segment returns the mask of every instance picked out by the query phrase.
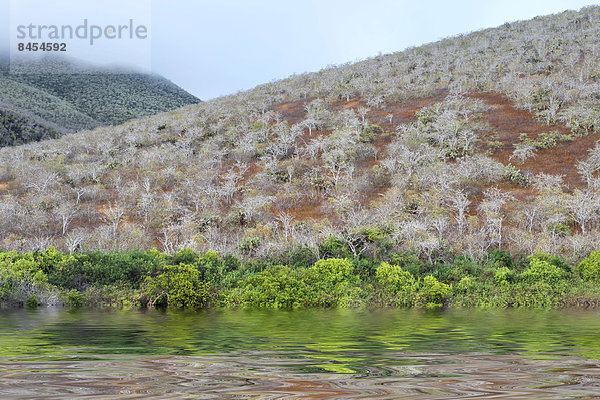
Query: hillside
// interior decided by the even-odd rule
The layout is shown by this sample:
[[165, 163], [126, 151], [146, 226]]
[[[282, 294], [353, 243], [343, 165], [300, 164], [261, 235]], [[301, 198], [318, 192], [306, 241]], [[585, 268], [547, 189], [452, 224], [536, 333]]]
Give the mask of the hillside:
[[36, 73], [35, 65], [29, 69], [27, 74], [9, 74], [6, 60], [0, 65], [0, 110], [3, 120], [9, 119], [11, 123], [0, 126], [0, 145], [4, 146], [25, 143], [42, 139], [58, 137], [62, 134], [100, 126], [120, 124], [130, 119], [151, 115], [180, 107], [187, 104], [197, 103], [199, 100], [167, 80], [159, 76], [134, 73], [115, 73], [115, 71], [83, 68], [73, 63], [71, 68], [75, 73], [56, 73], [52, 72]]
[[[600, 7], [590, 8], [511, 23], [395, 53], [264, 84], [251, 90], [114, 126], [79, 132], [56, 139], [0, 150], [0, 247], [23, 251], [41, 249], [52, 244], [63, 251], [145, 249], [156, 247], [168, 253], [187, 247], [199, 251], [214, 250], [246, 257], [278, 254], [289, 248], [306, 248], [321, 258], [333, 247], [345, 247], [356, 260], [362, 256], [381, 257], [392, 252], [411, 250], [424, 259], [445, 260], [460, 252], [476, 259], [496, 248], [507, 249], [513, 254], [547, 252], [579, 260], [598, 247], [600, 145], [596, 145], [600, 113], [600, 72], [599, 65]], [[77, 120], [79, 114], [98, 120], [108, 117], [108, 110], [83, 100], [77, 102], [62, 91], [43, 87], [47, 84], [33, 78], [15, 83], [31, 89], [65, 101], [65, 119]], [[122, 116], [143, 115], [126, 100], [117, 102]]]

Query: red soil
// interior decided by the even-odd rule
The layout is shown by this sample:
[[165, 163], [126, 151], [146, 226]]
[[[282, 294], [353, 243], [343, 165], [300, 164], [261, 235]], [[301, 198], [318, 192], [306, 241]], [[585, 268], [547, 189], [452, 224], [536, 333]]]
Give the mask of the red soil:
[[[517, 160], [508, 160], [519, 141], [519, 134], [526, 133], [530, 139], [536, 139], [540, 133], [558, 132], [562, 134], [569, 134], [571, 129], [561, 124], [547, 125], [535, 119], [534, 115], [525, 110], [516, 109], [507, 97], [498, 93], [470, 93], [470, 97], [483, 100], [490, 108], [482, 116], [491, 129], [491, 133], [481, 141], [480, 150], [485, 151], [490, 141], [498, 141], [503, 144], [491, 157], [504, 164], [511, 162], [522, 171], [534, 174], [543, 173], [564, 176], [564, 181], [570, 188], [579, 187], [584, 184], [581, 179], [576, 168], [577, 162], [587, 158], [589, 149], [593, 147], [597, 140], [596, 136], [580, 137], [571, 142], [561, 142], [555, 148], [536, 151], [536, 156], [527, 160], [522, 164]], [[398, 125], [414, 121], [415, 113], [424, 107], [443, 101], [447, 93], [441, 92], [435, 95], [423, 98], [410, 99], [395, 103], [385, 103], [379, 108], [370, 107], [370, 111], [365, 116], [371, 123], [379, 125], [387, 132], [395, 131]], [[308, 99], [277, 104], [273, 108], [280, 113], [285, 121], [290, 125], [301, 122], [304, 118], [304, 107], [314, 99]], [[326, 208], [314, 203], [300, 205], [290, 213], [298, 220], [304, 220], [328, 218], [335, 219], [333, 215], [327, 215]], [[503, 190], [511, 192], [517, 199], [526, 200], [536, 194], [532, 187], [525, 188], [515, 185], [505, 183], [500, 185]], [[362, 98], [349, 101], [339, 100], [331, 106], [331, 110], [356, 109], [360, 107], [368, 107]], [[381, 135], [372, 143], [382, 152], [392, 139], [391, 135]], [[361, 173], [378, 164], [379, 160], [369, 159], [358, 164], [356, 174]], [[310, 136], [307, 129], [303, 136], [297, 140], [305, 142], [320, 135], [329, 135], [330, 131], [313, 130]], [[379, 197], [379, 191], [365, 193], [361, 202], [364, 206]], [[472, 212], [481, 199], [480, 195], [473, 197]], [[389, 114], [394, 115], [390, 124]]]
[[497, 93], [474, 93], [471, 97], [478, 98], [486, 102], [490, 109], [484, 113], [484, 118], [489, 124], [493, 133], [497, 134], [497, 139], [504, 145], [492, 156], [497, 160], [505, 164], [511, 163], [524, 172], [530, 172], [534, 174], [541, 173], [556, 175], [564, 175], [564, 182], [571, 187], [578, 187], [584, 184], [579, 175], [576, 167], [577, 163], [588, 157], [588, 150], [593, 147], [598, 138], [594, 135], [577, 138], [571, 142], [560, 142], [556, 148], [536, 151], [536, 156], [527, 160], [522, 164], [517, 160], [508, 161], [510, 156], [515, 148], [515, 144], [519, 143], [519, 134], [526, 133], [531, 140], [537, 138], [540, 133], [559, 132], [563, 134], [570, 134], [570, 129], [564, 125], [560, 124], [547, 125], [536, 120], [532, 114], [525, 110], [516, 109], [506, 97]]

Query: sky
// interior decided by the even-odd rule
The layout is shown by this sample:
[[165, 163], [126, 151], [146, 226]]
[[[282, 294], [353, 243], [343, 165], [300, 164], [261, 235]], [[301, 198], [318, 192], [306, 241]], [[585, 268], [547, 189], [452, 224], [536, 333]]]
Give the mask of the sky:
[[[498, 26], [505, 23], [592, 5], [594, 1], [576, 0], [512, 0], [492, 1], [470, 0], [368, 0], [212, 0], [143, 0], [151, 10], [149, 62], [152, 72], [162, 75], [196, 96], [205, 100], [243, 90], [297, 73], [316, 71], [329, 65], [345, 63], [396, 51], [479, 29]], [[64, 15], [69, 6], [65, 3], [98, 5], [105, 3], [86, 0], [60, 0], [62, 7], [56, 7], [57, 2], [43, 1], [43, 15]], [[0, 1], [0, 43], [8, 47], [10, 0]], [[96, 9], [90, 15], [102, 19], [111, 13], [108, 5], [103, 9]], [[105, 58], [117, 61], [126, 56], [105, 54]], [[133, 2], [142, 0], [121, 0]]]

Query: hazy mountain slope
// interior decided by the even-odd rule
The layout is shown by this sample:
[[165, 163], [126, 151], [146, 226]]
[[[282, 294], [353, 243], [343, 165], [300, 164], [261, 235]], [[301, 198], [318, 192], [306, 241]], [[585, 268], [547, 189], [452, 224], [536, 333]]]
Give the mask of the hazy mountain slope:
[[[167, 80], [159, 76], [138, 74], [103, 74], [87, 73], [78, 75], [51, 74], [47, 75], [24, 75], [16, 77], [18, 81], [51, 94], [63, 100], [79, 111], [104, 125], [121, 123], [133, 118], [138, 118], [177, 108], [187, 104], [198, 103], [198, 99]], [[86, 128], [85, 123], [79, 128]]]
[[409, 250], [425, 258], [444, 261], [459, 253], [482, 258], [495, 247], [530, 254], [539, 251], [562, 254], [576, 260], [596, 249], [600, 239], [600, 145], [595, 144], [600, 126], [600, 7], [507, 24], [396, 53], [265, 84], [255, 89], [111, 127], [103, 127], [33, 144], [0, 150], [0, 236], [6, 249], [37, 249], [53, 244], [66, 250], [85, 248], [117, 249], [158, 247], [169, 252], [185, 247], [247, 255], [276, 254], [286, 248], [305, 247], [321, 258], [333, 247], [344, 247], [357, 259], [362, 253], [374, 256]]
[[[198, 103], [198, 99], [160, 76], [130, 73], [116, 73], [112, 71], [78, 69], [78, 65], [74, 64], [70, 69], [77, 73], [69, 74], [49, 72], [42, 74], [9, 74], [6, 59], [0, 68], [0, 111], [17, 115], [24, 125], [18, 126], [13, 122], [12, 126], [16, 128], [9, 136], [3, 136], [3, 145], [17, 144], [41, 138], [56, 137], [55, 135], [48, 136], [48, 130], [64, 133], [105, 125], [118, 124], [130, 119], [150, 115], [180, 107], [187, 104]], [[24, 137], [18, 137], [17, 131], [32, 131]], [[71, 65], [60, 65], [63, 71]], [[36, 66], [32, 66], [31, 70], [35, 71]], [[40, 132], [34, 132], [39, 126]], [[34, 115], [34, 120], [28, 121]]]
[[59, 126], [63, 132], [72, 132], [82, 129], [89, 129], [101, 125], [100, 122], [76, 109], [72, 104], [44, 90], [39, 89], [25, 83], [17, 81], [9, 77], [0, 77], [0, 94], [2, 102], [8, 107], [12, 106], [20, 112], [27, 111]]
[[60, 132], [49, 127], [42, 123], [36, 122], [36, 118], [29, 117], [23, 117], [18, 114], [4, 110], [0, 110], [0, 147], [20, 144], [47, 139], [56, 138], [60, 136]]

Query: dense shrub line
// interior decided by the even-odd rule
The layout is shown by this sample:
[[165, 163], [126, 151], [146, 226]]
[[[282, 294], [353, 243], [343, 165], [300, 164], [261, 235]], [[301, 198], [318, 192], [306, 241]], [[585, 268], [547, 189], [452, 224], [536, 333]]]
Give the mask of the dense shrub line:
[[371, 257], [352, 259], [346, 256], [343, 249], [334, 249], [329, 242], [320, 246], [329, 252], [326, 258], [317, 260], [313, 253], [304, 249], [294, 249], [278, 256], [242, 260], [230, 255], [221, 256], [216, 252], [197, 253], [187, 248], [171, 255], [154, 250], [108, 253], [64, 254], [51, 247], [45, 251], [28, 253], [0, 252], [0, 302], [5, 306], [67, 305], [72, 306], [163, 307], [184, 308], [229, 307], [260, 308], [356, 307], [416, 307], [435, 308], [447, 306], [482, 307], [538, 307], [597, 306], [600, 302], [600, 252], [593, 252], [575, 268], [557, 256], [538, 254], [513, 259], [504, 251], [494, 250], [481, 260], [473, 260], [463, 255], [456, 255], [445, 261], [424, 261], [410, 252], [389, 254], [382, 261]]

